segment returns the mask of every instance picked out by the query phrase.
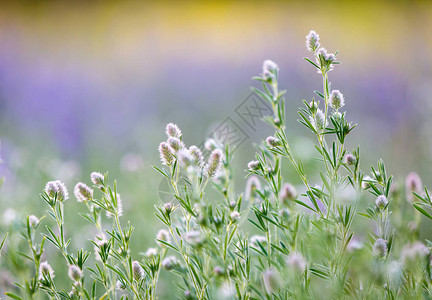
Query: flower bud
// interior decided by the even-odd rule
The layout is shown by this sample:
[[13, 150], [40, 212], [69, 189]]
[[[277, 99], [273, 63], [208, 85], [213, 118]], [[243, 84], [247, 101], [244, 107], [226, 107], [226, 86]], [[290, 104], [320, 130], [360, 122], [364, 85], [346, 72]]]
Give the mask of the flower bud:
[[65, 184], [58, 180], [54, 181], [51, 181], [46, 184], [44, 192], [52, 199], [56, 198], [55, 199], [62, 202], [68, 199], [69, 199], [69, 197], [67, 189], [65, 185]]
[[98, 172], [92, 172], [90, 178], [91, 176], [91, 180], [93, 184], [98, 185], [103, 185], [104, 183], [104, 175]]
[[93, 198], [93, 190], [90, 188], [85, 184], [81, 182], [77, 183], [74, 189], [74, 194], [78, 202], [84, 202], [91, 201]]
[[253, 160], [255, 161], [250, 161], [248, 164], [248, 169], [251, 171], [256, 171], [260, 169], [260, 165], [259, 161]]
[[180, 129], [179, 129], [178, 125], [171, 123], [170, 123], [166, 125], [166, 133], [168, 138], [171, 137], [181, 138], [182, 134]]
[[30, 215], [29, 218], [29, 223], [30, 227], [34, 228], [38, 225], [39, 221], [39, 219], [34, 215]]
[[139, 282], [140, 281], [144, 278], [145, 275], [144, 270], [138, 261], [133, 261], [132, 263], [132, 267], [133, 275], [134, 279]]
[[198, 147], [194, 146], [190, 146], [189, 148], [189, 152], [192, 157], [193, 161], [193, 163], [201, 167], [203, 164], [204, 163], [204, 159], [203, 155], [201, 151]]
[[83, 272], [78, 266], [74, 265], [70, 265], [69, 267], [68, 274], [69, 278], [74, 281], [76, 282], [80, 281], [83, 276]]
[[47, 261], [45, 261], [41, 263], [39, 267], [39, 279], [44, 279], [44, 277], [51, 278], [52, 280], [55, 276], [54, 275], [54, 271], [50, 265]]
[[230, 216], [231, 218], [234, 222], [239, 220], [240, 218], [240, 213], [238, 211], [234, 211], [232, 212], [231, 212]]
[[344, 106], [345, 104], [345, 100], [343, 94], [338, 90], [332, 90], [330, 94], [329, 102], [331, 107], [332, 106], [334, 109], [338, 109]]
[[145, 252], [145, 256], [149, 258], [152, 258], [157, 255], [158, 252], [156, 248], [147, 248], [149, 249]]
[[167, 143], [173, 153], [177, 153], [180, 149], [184, 148], [184, 144], [183, 143], [179, 138], [175, 137], [170, 137], [167, 139]]
[[414, 192], [418, 194], [422, 192], [423, 187], [422, 186], [422, 181], [420, 177], [417, 173], [413, 172], [412, 172], [407, 175], [405, 182], [406, 191], [406, 195], [408, 202], [412, 203], [414, 200], [414, 196], [412, 193]]
[[388, 250], [387, 241], [381, 238], [378, 238], [375, 242], [373, 246], [373, 254], [379, 258], [384, 258], [387, 254]]
[[157, 240], [160, 240], [164, 242], [169, 243], [171, 242], [171, 238], [170, 234], [167, 230], [163, 229], [159, 230], [156, 236], [156, 242], [162, 247], [166, 246], [162, 243]]
[[263, 279], [264, 287], [266, 291], [266, 293], [270, 295], [273, 293], [278, 291], [280, 287], [280, 280], [278, 275], [276, 271], [272, 268], [268, 269], [263, 272]]
[[217, 171], [221, 168], [223, 156], [222, 151], [218, 149], [214, 150], [213, 150], [208, 161], [205, 172], [208, 177], [211, 177], [215, 175]]
[[346, 165], [354, 165], [356, 161], [356, 159], [354, 155], [348, 153], [344, 156], [343, 161]]
[[386, 197], [387, 196], [381, 195], [379, 195], [376, 200], [375, 202], [376, 206], [380, 209], [384, 209], [388, 203], [388, 201]]
[[171, 165], [173, 161], [173, 156], [170, 149], [169, 145], [165, 142], [161, 142], [158, 149], [159, 151], [160, 157], [162, 164], [167, 165]]
[[280, 146], [281, 143], [280, 140], [272, 136], [268, 136], [270, 137], [267, 137], [266, 142], [268, 146], [272, 148]]
[[320, 40], [319, 36], [315, 31], [311, 30], [309, 34], [306, 37], [306, 46], [307, 50], [311, 52], [315, 52], [319, 47], [320, 45], [319, 40]]
[[256, 191], [261, 189], [261, 185], [259, 180], [258, 177], [254, 176], [250, 176], [247, 180], [246, 185], [245, 195], [245, 199], [250, 200], [255, 198], [256, 196]]
[[299, 253], [297, 252], [293, 252], [295, 253], [292, 253], [287, 257], [286, 262], [288, 266], [300, 273], [304, 273], [306, 269], [306, 261], [303, 256]]
[[175, 267], [179, 265], [179, 263], [178, 259], [174, 256], [167, 256], [162, 262], [162, 266], [165, 270], [170, 271], [174, 269]]

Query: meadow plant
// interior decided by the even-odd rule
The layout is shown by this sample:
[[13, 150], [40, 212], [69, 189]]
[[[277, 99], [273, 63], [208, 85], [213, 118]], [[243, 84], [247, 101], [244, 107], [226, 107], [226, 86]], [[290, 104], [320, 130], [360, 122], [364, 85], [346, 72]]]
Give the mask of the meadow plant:
[[[354, 298], [386, 299], [431, 297], [431, 242], [420, 239], [419, 228], [422, 214], [431, 220], [432, 203], [428, 189], [423, 189], [420, 177], [414, 173], [407, 175], [405, 193], [392, 182], [381, 159], [367, 173], [360, 168], [360, 148], [348, 149], [347, 140], [355, 126], [349, 120], [346, 112], [341, 109], [354, 98], [333, 89], [329, 77], [331, 71], [339, 64], [337, 52], [332, 53], [321, 47], [319, 35], [312, 30], [306, 38], [306, 46], [311, 56], [305, 59], [321, 76], [322, 91], [315, 91], [316, 98], [304, 102], [299, 112], [299, 123], [307, 129], [315, 141], [314, 150], [321, 167], [307, 171], [292, 149], [286, 130], [285, 91], [279, 88], [280, 69], [274, 61], [265, 60], [261, 76], [254, 77], [261, 87], [252, 89], [272, 107], [273, 113], [262, 120], [273, 129], [273, 134], [257, 145], [257, 153], [246, 166], [246, 185], [243, 193], [238, 193], [234, 183], [232, 164], [234, 153], [230, 147], [213, 138], [205, 141], [206, 159], [202, 149], [193, 145], [186, 147], [180, 128], [172, 122], [165, 127], [166, 138], [158, 147], [162, 166], [153, 168], [169, 182], [172, 192], [171, 202], [155, 204], [156, 216], [161, 226], [155, 237], [154, 244], [140, 255], [132, 252], [130, 247], [134, 226], [122, 223], [122, 201], [115, 181], [110, 185], [107, 174], [95, 172], [90, 175], [91, 187], [82, 182], [76, 184], [73, 194], [87, 212], [81, 216], [95, 226], [98, 233], [92, 240], [93, 253], [84, 249], [73, 251], [70, 246], [71, 239], [67, 235], [65, 220], [68, 192], [64, 184], [58, 180], [48, 182], [41, 196], [48, 208], [48, 216], [54, 221], [42, 229], [43, 217], [28, 216], [23, 236], [28, 243], [29, 251], [21, 254], [33, 263], [33, 277], [15, 285], [22, 289], [6, 294], [13, 299], [36, 298], [43, 293], [54, 299], [156, 299], [161, 272], [170, 272], [179, 278], [166, 284], [179, 299], [325, 299]], [[63, 257], [70, 283], [67, 290], [57, 288], [58, 266], [50, 264], [50, 258], [44, 254], [48, 241]], [[209, 188], [216, 189], [217, 195], [210, 198]], [[294, 170], [295, 177], [286, 176], [287, 170]], [[102, 225], [112, 220], [112, 226], [107, 229]]]

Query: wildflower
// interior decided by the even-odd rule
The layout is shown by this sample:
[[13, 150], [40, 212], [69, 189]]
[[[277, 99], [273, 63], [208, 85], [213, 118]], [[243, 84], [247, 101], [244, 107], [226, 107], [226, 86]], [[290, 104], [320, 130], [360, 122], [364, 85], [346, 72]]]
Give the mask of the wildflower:
[[259, 161], [253, 160], [255, 161], [250, 161], [248, 164], [248, 169], [251, 171], [255, 171], [259, 170], [260, 166], [260, 165]]
[[280, 192], [280, 198], [283, 204], [288, 205], [290, 202], [291, 201], [296, 199], [297, 197], [297, 192], [294, 186], [289, 183], [286, 183], [282, 188]]
[[178, 259], [174, 256], [167, 256], [162, 262], [162, 266], [165, 270], [170, 271], [175, 268], [175, 267], [179, 265], [179, 263]]
[[93, 184], [98, 185], [103, 185], [104, 183], [104, 175], [98, 172], [92, 172], [90, 178], [91, 176], [91, 180]]
[[181, 138], [182, 134], [180, 129], [179, 128], [177, 124], [170, 123], [166, 125], [166, 133], [168, 138], [170, 137]]
[[193, 161], [193, 163], [201, 167], [202, 166], [204, 162], [204, 158], [202, 153], [200, 149], [194, 145], [189, 147], [189, 152], [192, 157]]
[[175, 137], [169, 137], [167, 141], [167, 145], [168, 144], [170, 148], [173, 153], [177, 153], [180, 149], [184, 148], [184, 144], [179, 138]]
[[267, 137], [266, 142], [268, 146], [273, 148], [274, 147], [278, 147], [280, 144], [280, 140], [272, 136], [268, 136], [270, 137]]
[[418, 194], [422, 193], [422, 181], [420, 177], [417, 173], [413, 172], [412, 172], [407, 175], [405, 182], [407, 200], [411, 203], [414, 201], [414, 197], [412, 193], [414, 192]]
[[222, 157], [223, 155], [221, 150], [217, 149], [211, 153], [209, 160], [206, 167], [206, 175], [209, 177], [213, 177], [220, 168], [222, 163]]
[[320, 66], [320, 70], [317, 71], [320, 73], [325, 72], [333, 70], [333, 67], [332, 62], [335, 61], [335, 55], [327, 52], [328, 51], [324, 48], [319, 48], [316, 53], [316, 60], [319, 66]]
[[319, 40], [320, 40], [319, 35], [314, 31], [312, 29], [306, 37], [306, 47], [310, 52], [314, 52], [318, 49], [320, 45]]
[[278, 69], [278, 67], [276, 63], [270, 60], [265, 60], [263, 64], [263, 78], [267, 80], [267, 81], [271, 81], [275, 79], [275, 76]]
[[52, 199], [56, 198], [55, 199], [62, 202], [68, 199], [69, 199], [69, 197], [67, 189], [65, 185], [65, 184], [58, 180], [54, 181], [51, 181], [46, 184], [44, 192]]
[[202, 235], [199, 231], [193, 230], [192, 230], [187, 233], [186, 232], [185, 238], [186, 242], [193, 246], [197, 246], [203, 243], [203, 240]]
[[268, 295], [269, 294], [270, 295], [280, 289], [280, 280], [276, 271], [272, 268], [269, 269], [265, 270], [263, 273], [263, 279], [264, 287]]
[[170, 234], [167, 230], [163, 229], [159, 230], [156, 236], [156, 242], [162, 247], [165, 245], [159, 241], [162, 241], [166, 243], [170, 243], [171, 242], [171, 238]]
[[194, 159], [190, 154], [188, 150], [184, 148], [183, 148], [178, 151], [177, 156], [178, 160], [182, 166], [186, 168], [192, 164], [193, 164], [194, 160]]
[[328, 126], [328, 122], [323, 111], [319, 109], [317, 109], [317, 111], [315, 115], [315, 119], [314, 122], [318, 130], [319, 129], [323, 129]]
[[377, 238], [373, 246], [373, 254], [379, 258], [383, 258], [387, 255], [388, 251], [387, 241], [381, 238]]
[[74, 190], [74, 194], [78, 202], [84, 202], [91, 201], [93, 197], [93, 190], [90, 188], [85, 184], [81, 182], [80, 182], [76, 184]]
[[41, 263], [39, 267], [39, 279], [41, 280], [45, 279], [45, 277], [49, 279], [53, 279], [55, 277], [54, 272], [54, 271], [50, 265], [47, 261], [45, 261]]
[[74, 265], [69, 265], [68, 275], [70, 279], [76, 282], [80, 281], [83, 276], [83, 272], [78, 266]]
[[29, 218], [29, 223], [30, 227], [34, 228], [38, 225], [39, 221], [39, 219], [34, 215], [30, 215]]
[[421, 259], [427, 256], [430, 252], [428, 248], [422, 243], [417, 241], [412, 244], [405, 245], [402, 250], [401, 253], [401, 259], [403, 264], [407, 264], [408, 263], [416, 260], [417, 259]]
[[287, 265], [300, 273], [304, 273], [306, 269], [306, 261], [303, 256], [299, 253], [297, 252], [293, 252], [287, 257], [286, 261]]
[[345, 163], [347, 165], [351, 165], [355, 164], [356, 160], [355, 156], [351, 154], [350, 155], [349, 153], [345, 155], [343, 159], [343, 163]]
[[149, 249], [145, 252], [145, 256], [149, 258], [151, 258], [157, 255], [158, 252], [156, 248], [147, 248]]
[[230, 216], [233, 221], [238, 221], [240, 218], [240, 213], [238, 211], [235, 211], [231, 212]]
[[380, 209], [384, 209], [388, 203], [388, 201], [387, 197], [383, 195], [379, 195], [375, 201], [376, 206]]
[[247, 181], [246, 183], [245, 198], [249, 200], [255, 198], [256, 192], [256, 190], [260, 190], [261, 188], [260, 182], [257, 176], [250, 176]]
[[161, 142], [158, 149], [159, 151], [160, 157], [162, 164], [167, 165], [171, 165], [173, 161], [173, 156], [170, 149], [169, 145], [165, 142]]
[[338, 90], [332, 90], [330, 94], [329, 102], [331, 106], [335, 109], [338, 109], [344, 106], [345, 104], [345, 102], [343, 94]]
[[259, 244], [263, 245], [268, 242], [265, 236], [259, 235], [255, 235], [250, 238], [250, 243], [253, 247], [258, 248], [260, 248]]
[[134, 279], [139, 282], [140, 281], [144, 278], [144, 270], [138, 261], [133, 261], [132, 263], [132, 267], [133, 275]]

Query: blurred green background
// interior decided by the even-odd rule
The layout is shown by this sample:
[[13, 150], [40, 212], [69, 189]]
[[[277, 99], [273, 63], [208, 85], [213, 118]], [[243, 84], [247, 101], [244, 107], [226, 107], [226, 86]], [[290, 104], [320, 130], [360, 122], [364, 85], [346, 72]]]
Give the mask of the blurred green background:
[[[390, 172], [402, 181], [408, 172], [417, 170], [426, 185], [431, 185], [432, 109], [432, 2], [384, 1], [241, 2], [219, 1], [146, 3], [141, 1], [87, 1], [77, 2], [55, 1], [19, 2], [0, 3], [0, 121], [1, 157], [0, 176], [6, 178], [0, 192], [0, 234], [18, 231], [25, 216], [32, 213], [41, 216], [46, 212], [38, 196], [47, 181], [59, 179], [68, 185], [71, 195], [74, 184], [81, 180], [89, 183], [90, 171], [109, 172], [110, 179], [117, 178], [125, 209], [124, 221], [129, 220], [136, 226], [134, 248], [141, 252], [153, 244], [154, 234], [160, 226], [153, 214], [153, 205], [161, 201], [158, 192], [161, 178], [150, 166], [159, 164], [157, 145], [165, 139], [164, 128], [166, 123], [175, 122], [181, 127], [187, 144], [200, 144], [226, 117], [235, 117], [235, 110], [250, 93], [251, 77], [260, 73], [263, 59], [272, 59], [280, 65], [280, 86], [287, 90], [288, 133], [298, 155], [314, 169], [312, 138], [297, 122], [297, 111], [302, 99], [310, 100], [322, 86], [320, 75], [302, 58], [309, 55], [304, 45], [306, 35], [312, 28], [320, 34], [322, 45], [330, 51], [340, 50], [338, 57], [342, 63], [329, 75], [334, 88], [343, 91], [348, 119], [359, 125], [350, 137], [350, 147], [362, 146], [363, 166], [366, 170], [380, 158], [384, 159]], [[253, 145], [272, 132], [262, 123], [253, 130], [235, 119], [249, 137], [236, 151], [238, 191], [243, 191], [245, 164], [254, 157]], [[78, 214], [85, 209], [71, 197], [67, 204], [67, 216], [73, 247], [89, 246], [89, 242], [81, 238], [85, 232], [90, 239], [95, 232]], [[19, 275], [7, 271], [8, 262], [2, 262], [4, 270], [0, 272], [0, 290]]]

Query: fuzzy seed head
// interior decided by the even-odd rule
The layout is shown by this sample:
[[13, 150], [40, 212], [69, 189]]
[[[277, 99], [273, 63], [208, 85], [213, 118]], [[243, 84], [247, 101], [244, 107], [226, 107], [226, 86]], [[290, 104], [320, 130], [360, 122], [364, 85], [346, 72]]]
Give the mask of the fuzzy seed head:
[[29, 218], [29, 223], [30, 227], [34, 228], [38, 225], [39, 221], [39, 219], [34, 215], [30, 215]]
[[274, 62], [270, 60], [265, 60], [263, 63], [263, 75], [264, 79], [269, 80], [273, 80], [278, 69], [278, 65]]
[[69, 199], [69, 197], [67, 189], [65, 185], [65, 184], [58, 180], [54, 181], [51, 181], [47, 183], [44, 190], [51, 199], [54, 199], [57, 195], [57, 200], [62, 202], [68, 199]]
[[279, 290], [280, 286], [280, 280], [278, 275], [276, 271], [272, 268], [268, 269], [263, 272], [263, 279], [264, 287], [266, 291], [266, 293], [270, 295], [275, 292]]
[[177, 124], [170, 123], [166, 125], [166, 133], [168, 138], [171, 137], [181, 138], [182, 134], [180, 129], [179, 128]]
[[315, 117], [315, 122], [317, 129], [323, 129], [328, 126], [328, 121], [326, 119], [325, 115], [323, 111], [319, 109], [318, 108]]
[[39, 267], [39, 279], [44, 279], [44, 277], [51, 278], [52, 280], [55, 276], [54, 275], [54, 271], [50, 265], [47, 261], [45, 261], [41, 263]]
[[90, 178], [91, 176], [91, 180], [94, 185], [103, 185], [104, 181], [104, 175], [99, 172], [92, 172]]
[[272, 148], [277, 147], [280, 145], [280, 140], [272, 136], [268, 136], [270, 137], [267, 137], [266, 142], [268, 146]]
[[280, 198], [283, 204], [288, 205], [290, 202], [291, 201], [296, 199], [297, 197], [297, 192], [294, 186], [289, 183], [286, 183], [282, 188], [280, 194]]
[[178, 259], [174, 256], [167, 256], [162, 262], [162, 266], [165, 270], [170, 271], [174, 269], [175, 267], [179, 265], [179, 263]]
[[76, 282], [79, 282], [83, 276], [83, 272], [78, 266], [74, 265], [69, 265], [68, 275], [70, 279]]
[[178, 151], [177, 156], [179, 162], [182, 167], [186, 168], [190, 166], [194, 163], [194, 159], [186, 148], [183, 148]]
[[299, 253], [297, 252], [293, 252], [295, 253], [292, 253], [288, 256], [286, 261], [287, 265], [295, 270], [300, 273], [304, 273], [306, 269], [306, 265], [307, 265], [306, 261], [303, 256]]
[[211, 154], [208, 162], [206, 168], [205, 172], [208, 177], [211, 177], [215, 175], [217, 171], [221, 168], [223, 156], [222, 151], [218, 149], [214, 150], [213, 150]]
[[346, 165], [354, 165], [356, 161], [356, 159], [354, 155], [348, 153], [344, 156], [343, 161]]
[[306, 37], [306, 46], [307, 50], [311, 52], [315, 52], [319, 47], [320, 46], [319, 39], [320, 41], [319, 35], [314, 31], [312, 29]]
[[148, 249], [145, 253], [146, 257], [151, 258], [155, 257], [156, 256], [158, 252], [156, 248], [148, 248]]
[[167, 230], [163, 229], [162, 229], [160, 230], [159, 230], [156, 236], [156, 241], [159, 245], [160, 246], [162, 247], [166, 246], [162, 243], [157, 240], [165, 241], [163, 242], [169, 243], [171, 242], [171, 238], [170, 234]]
[[332, 91], [331, 91], [329, 100], [330, 105], [335, 109], [338, 109], [344, 106], [345, 104], [345, 100], [343, 94], [338, 90], [334, 90]]
[[373, 253], [376, 257], [380, 258], [384, 258], [387, 255], [388, 251], [387, 241], [381, 238], [377, 238], [373, 246]]
[[168, 166], [172, 164], [173, 160], [174, 159], [169, 146], [168, 143], [164, 142], [161, 142], [158, 149], [159, 150], [160, 158], [163, 165], [168, 165]]
[[138, 261], [133, 261], [132, 263], [132, 267], [133, 275], [134, 279], [138, 282], [142, 280], [143, 279], [145, 275], [144, 270]]
[[169, 137], [167, 141], [167, 145], [168, 144], [170, 148], [172, 153], [176, 153], [183, 148], [184, 148], [184, 144], [179, 138], [175, 137]]
[[196, 146], [195, 147], [194, 145], [189, 147], [189, 152], [192, 157], [193, 161], [194, 164], [200, 166], [200, 167], [202, 166], [204, 162], [204, 158], [202, 153], [200, 149]]
[[255, 161], [250, 161], [248, 164], [248, 169], [251, 171], [256, 171], [260, 169], [260, 165], [259, 161], [253, 160]]
[[388, 203], [388, 201], [387, 197], [383, 195], [379, 195], [376, 200], [375, 202], [376, 206], [380, 209], [384, 209]]
[[240, 213], [238, 211], [235, 211], [231, 212], [230, 216], [233, 221], [238, 221], [240, 218]]
[[81, 182], [80, 182], [76, 184], [74, 190], [74, 194], [78, 202], [87, 202], [92, 200], [93, 198], [93, 189], [92, 189], [85, 184]]

